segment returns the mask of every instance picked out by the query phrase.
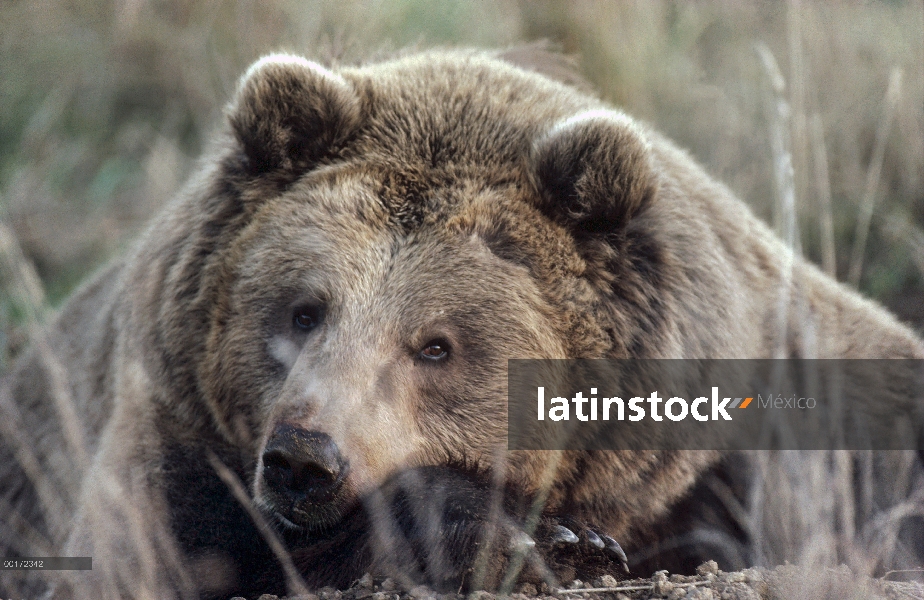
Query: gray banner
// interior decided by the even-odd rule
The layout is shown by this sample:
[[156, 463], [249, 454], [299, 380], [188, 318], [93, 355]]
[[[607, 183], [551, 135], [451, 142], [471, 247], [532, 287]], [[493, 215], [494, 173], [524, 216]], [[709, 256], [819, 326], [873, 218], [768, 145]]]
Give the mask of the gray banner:
[[509, 360], [508, 365], [508, 447], [512, 450], [536, 449], [579, 450], [623, 449], [640, 450], [764, 450], [805, 449], [911, 450], [924, 448], [924, 361], [916, 360]]
[[0, 567], [3, 570], [92, 570], [92, 557], [19, 557], [15, 558], [3, 558]]

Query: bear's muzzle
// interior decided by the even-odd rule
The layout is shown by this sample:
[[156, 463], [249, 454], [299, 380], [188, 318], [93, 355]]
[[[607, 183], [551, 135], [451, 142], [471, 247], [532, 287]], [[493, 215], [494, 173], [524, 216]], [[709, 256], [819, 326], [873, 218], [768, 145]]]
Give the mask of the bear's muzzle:
[[344, 503], [343, 484], [349, 469], [336, 444], [327, 434], [308, 430], [286, 423], [282, 423], [276, 426], [266, 445], [262, 455], [262, 477], [264, 482], [265, 498], [273, 510], [292, 525], [310, 530], [334, 523], [339, 520]]

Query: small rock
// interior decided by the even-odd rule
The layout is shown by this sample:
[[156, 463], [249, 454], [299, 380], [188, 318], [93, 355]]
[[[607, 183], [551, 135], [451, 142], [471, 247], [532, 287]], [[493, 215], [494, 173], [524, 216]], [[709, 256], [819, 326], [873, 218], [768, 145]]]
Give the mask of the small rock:
[[320, 600], [316, 594], [310, 593], [305, 593], [307, 594], [302, 594], [294, 596], [287, 597], [286, 600]]
[[762, 573], [759, 569], [753, 568], [743, 569], [742, 573], [745, 575], [745, 581], [750, 584], [757, 583], [764, 583], [764, 578]]
[[616, 600], [632, 600], [627, 595], [621, 592], [616, 594]]
[[354, 600], [363, 600], [372, 596], [374, 592], [370, 589], [355, 589], [353, 592], [353, 596]]
[[356, 587], [368, 589], [373, 587], [373, 578], [369, 573], [365, 573], [356, 583]]
[[578, 579], [576, 579], [570, 584], [569, 589], [581, 589], [585, 586], [584, 585], [582, 581]]
[[653, 591], [657, 594], [666, 596], [675, 590], [676, 584], [667, 580], [666, 575], [664, 580], [659, 580], [654, 582], [653, 587]]
[[659, 582], [667, 582], [669, 573], [667, 570], [661, 570], [655, 572], [652, 576], [652, 581], [656, 583]]
[[434, 592], [427, 587], [428, 586], [420, 585], [409, 590], [408, 595], [412, 598], [419, 600], [435, 600], [434, 596], [435, 596]]
[[279, 597], [275, 595], [269, 594], [264, 594], [260, 596], [259, 596], [258, 600], [279, 600]]
[[340, 600], [343, 596], [342, 592], [331, 587], [325, 587], [318, 590], [318, 595], [321, 600]]
[[616, 587], [618, 584], [617, 580], [611, 575], [603, 575], [600, 579], [600, 587]]
[[[685, 597], [687, 590], [681, 587], [675, 587], [670, 593], [667, 597], [667, 600], [681, 600]], [[674, 581], [670, 583], [675, 583]]]
[[712, 590], [708, 588], [692, 587], [690, 589], [684, 597], [684, 600], [714, 600], [715, 598]]
[[393, 591], [397, 589], [397, 585], [395, 581], [391, 578], [387, 578], [382, 581], [380, 586], [383, 591]]
[[246, 598], [241, 597], [237, 596], [239, 597], [233, 597], [229, 600], [246, 600]]
[[747, 581], [747, 575], [743, 572], [732, 572], [724, 574], [723, 580], [729, 583], [742, 583]]
[[527, 583], [520, 587], [520, 593], [521, 593], [527, 596], [536, 596], [538, 592], [534, 584]]
[[697, 574], [701, 575], [714, 574], [718, 574], [719, 570], [716, 561], [710, 560], [698, 566], [696, 569]]
[[372, 600], [390, 600], [393, 595], [386, 592], [379, 591], [372, 594]]

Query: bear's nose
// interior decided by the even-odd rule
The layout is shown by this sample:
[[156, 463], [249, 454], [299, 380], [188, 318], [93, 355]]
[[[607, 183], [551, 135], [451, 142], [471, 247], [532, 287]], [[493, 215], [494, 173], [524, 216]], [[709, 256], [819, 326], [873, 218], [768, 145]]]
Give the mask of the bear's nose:
[[293, 500], [305, 499], [313, 502], [324, 501], [340, 487], [346, 471], [344, 462], [336, 445], [328, 435], [283, 423], [276, 427], [268, 441], [262, 457], [263, 465], [263, 477], [268, 486], [277, 494], [288, 497]]

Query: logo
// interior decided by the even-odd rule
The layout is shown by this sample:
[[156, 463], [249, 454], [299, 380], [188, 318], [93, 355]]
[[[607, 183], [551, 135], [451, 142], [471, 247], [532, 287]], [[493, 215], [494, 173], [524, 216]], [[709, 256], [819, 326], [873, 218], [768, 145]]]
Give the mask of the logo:
[[[547, 418], [553, 421], [569, 421], [571, 417], [570, 403], [574, 405], [574, 416], [577, 421], [626, 421], [626, 406], [632, 412], [628, 416], [629, 421], [637, 422], [649, 417], [655, 421], [663, 421], [665, 417], [671, 421], [681, 421], [689, 416], [698, 421], [733, 420], [727, 409], [745, 409], [751, 404], [753, 397], [720, 398], [718, 387], [712, 387], [711, 398], [703, 396], [695, 398], [692, 403], [679, 396], [673, 396], [665, 401], [656, 390], [647, 397], [634, 396], [626, 402], [621, 397], [597, 398], [597, 388], [590, 388], [590, 397], [584, 397], [582, 392], [578, 392], [569, 400], [563, 397], [554, 397], [550, 399], [548, 411], [546, 411], [545, 386], [539, 386], [537, 390], [537, 416], [539, 421], [543, 421]], [[705, 404], [711, 407], [711, 412], [702, 413], [700, 409]], [[664, 401], [663, 412], [659, 410]], [[645, 403], [649, 404], [646, 410]]]

